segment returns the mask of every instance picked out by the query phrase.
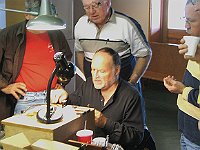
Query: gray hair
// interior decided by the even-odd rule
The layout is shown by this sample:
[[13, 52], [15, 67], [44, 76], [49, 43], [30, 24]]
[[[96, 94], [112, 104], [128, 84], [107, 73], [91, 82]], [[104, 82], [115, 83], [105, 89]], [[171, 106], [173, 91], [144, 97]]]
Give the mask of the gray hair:
[[187, 0], [186, 6], [187, 5], [191, 4], [195, 5], [200, 2], [200, 0]]
[[[102, 2], [105, 1], [109, 2], [109, 6], [111, 7], [111, 0], [101, 0]], [[82, 2], [84, 1], [82, 0], [81, 0]]]
[[40, 10], [41, 0], [25, 0], [25, 11], [29, 12], [33, 11], [31, 12], [38, 12], [38, 14]]
[[[40, 12], [41, 0], [25, 0], [25, 11], [30, 12], [38, 12], [39, 13]], [[57, 13], [55, 5], [54, 6], [51, 2], [50, 7], [51, 5], [51, 11], [52, 15], [57, 15]]]

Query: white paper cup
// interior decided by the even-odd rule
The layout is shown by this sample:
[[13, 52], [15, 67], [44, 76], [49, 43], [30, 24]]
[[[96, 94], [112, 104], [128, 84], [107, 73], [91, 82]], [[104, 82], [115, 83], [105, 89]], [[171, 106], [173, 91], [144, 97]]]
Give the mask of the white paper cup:
[[92, 130], [88, 130], [84, 129], [85, 130], [79, 130], [76, 134], [78, 141], [81, 142], [89, 144], [91, 144], [92, 140], [93, 132]]
[[200, 37], [192, 36], [184, 36], [183, 38], [185, 41], [185, 43], [188, 47], [188, 52], [184, 54], [188, 56], [194, 57], [196, 52], [197, 46], [198, 45], [200, 41]]
[[92, 144], [95, 145], [103, 147], [106, 146], [106, 138], [102, 137], [97, 137], [92, 140]]

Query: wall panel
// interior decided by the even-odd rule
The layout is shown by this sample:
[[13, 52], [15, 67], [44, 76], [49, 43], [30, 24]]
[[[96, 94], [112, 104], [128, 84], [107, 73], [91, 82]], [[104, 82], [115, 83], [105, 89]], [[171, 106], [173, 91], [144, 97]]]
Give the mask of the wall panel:
[[[6, 12], [6, 26], [11, 26], [9, 25], [15, 24], [24, 20], [24, 14], [22, 13], [10, 12]], [[24, 0], [6, 0], [6, 8], [9, 9], [23, 10], [24, 12]]]
[[118, 11], [125, 13], [138, 21], [141, 25], [147, 38], [148, 38], [149, 30], [149, 18], [150, 10], [150, 0], [113, 0], [112, 3], [113, 8]]

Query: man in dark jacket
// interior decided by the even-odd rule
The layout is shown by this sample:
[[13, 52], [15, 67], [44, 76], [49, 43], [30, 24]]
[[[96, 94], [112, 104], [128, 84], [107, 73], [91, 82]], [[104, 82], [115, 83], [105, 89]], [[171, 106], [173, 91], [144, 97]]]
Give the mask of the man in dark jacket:
[[[36, 17], [25, 13], [25, 21], [3, 29], [0, 33], [0, 121], [14, 114], [14, 108], [16, 113], [21, 113], [26, 109], [33, 104], [41, 103], [45, 103], [46, 93], [45, 92], [49, 78], [55, 66], [55, 61], [54, 63], [53, 57], [56, 52], [61, 51], [65, 54], [67, 59], [70, 60], [72, 56], [69, 46], [65, 38], [63, 33], [60, 31], [43, 31], [27, 30], [26, 25], [27, 21]], [[25, 5], [26, 11], [40, 12], [39, 11], [41, 0], [26, 0]], [[57, 79], [55, 79], [52, 84], [52, 88], [57, 88]], [[38, 99], [42, 99], [42, 102], [37, 102]], [[16, 103], [17, 105], [16, 109], [15, 107]]]

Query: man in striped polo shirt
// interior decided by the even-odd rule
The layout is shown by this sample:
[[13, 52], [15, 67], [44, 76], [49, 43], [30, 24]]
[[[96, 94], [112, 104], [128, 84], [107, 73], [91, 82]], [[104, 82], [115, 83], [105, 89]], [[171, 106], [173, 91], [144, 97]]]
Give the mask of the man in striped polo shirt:
[[[80, 18], [75, 27], [74, 36], [75, 34], [75, 51], [78, 51], [76, 60], [78, 65], [84, 73], [86, 77], [91, 77], [91, 61], [95, 52], [96, 51], [104, 47], [109, 47], [117, 51], [121, 59], [121, 69], [120, 76], [127, 81], [138, 88], [139, 92], [142, 94], [140, 79], [146, 70], [151, 59], [152, 52], [141, 27], [139, 23], [134, 19], [124, 14], [115, 11], [111, 6], [111, 0], [82, 0], [84, 11], [85, 9], [86, 14]], [[143, 112], [144, 116], [146, 116], [144, 100], [142, 100]], [[146, 117], [145, 118], [145, 128], [147, 129], [146, 124]], [[153, 147], [156, 147], [153, 141], [152, 139]], [[145, 133], [149, 134], [148, 129]]]

